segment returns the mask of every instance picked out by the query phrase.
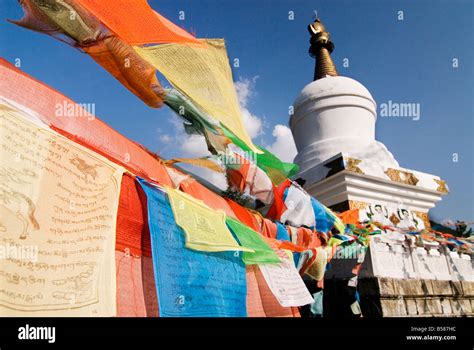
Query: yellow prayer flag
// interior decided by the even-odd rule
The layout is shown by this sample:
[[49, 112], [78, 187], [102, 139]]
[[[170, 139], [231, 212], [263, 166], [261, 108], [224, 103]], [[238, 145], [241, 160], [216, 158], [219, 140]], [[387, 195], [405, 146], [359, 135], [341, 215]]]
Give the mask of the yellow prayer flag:
[[225, 251], [241, 251], [254, 252], [253, 250], [240, 246], [233, 237], [226, 225], [225, 212], [215, 211], [207, 206], [202, 202], [183, 192], [169, 188], [166, 189], [177, 225], [183, 229], [186, 235], [186, 247], [191, 249], [210, 252]]
[[116, 315], [115, 242], [116, 216], [123, 168], [84, 147], [69, 140], [51, 130], [30, 122], [35, 119], [16, 108], [0, 105], [0, 316], [90, 316], [110, 317]]
[[189, 43], [174, 43], [143, 47], [134, 46], [138, 54], [162, 73], [175, 88], [192, 100], [195, 104], [211, 117], [221, 122], [251, 148], [253, 152], [262, 153], [253, 143], [246, 130], [242, 120], [224, 40], [220, 39], [201, 39], [201, 44]]

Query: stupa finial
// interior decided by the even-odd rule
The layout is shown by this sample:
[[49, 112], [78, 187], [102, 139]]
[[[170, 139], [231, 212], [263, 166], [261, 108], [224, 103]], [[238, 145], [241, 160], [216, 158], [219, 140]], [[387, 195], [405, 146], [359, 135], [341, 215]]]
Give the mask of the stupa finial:
[[334, 49], [334, 45], [330, 38], [330, 33], [326, 31], [325, 27], [317, 16], [317, 11], [315, 11], [315, 20], [312, 24], [308, 25], [308, 30], [311, 36], [310, 41], [311, 45], [309, 51], [311, 57], [315, 58], [316, 62], [315, 63], [314, 80], [326, 77], [327, 75], [332, 76], [337, 76], [338, 74], [330, 55]]

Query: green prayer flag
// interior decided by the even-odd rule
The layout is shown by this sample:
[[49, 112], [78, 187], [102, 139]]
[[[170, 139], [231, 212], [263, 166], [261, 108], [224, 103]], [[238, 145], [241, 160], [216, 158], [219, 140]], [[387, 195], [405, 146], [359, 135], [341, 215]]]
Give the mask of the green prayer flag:
[[269, 263], [280, 263], [281, 261], [277, 254], [275, 252], [265, 241], [259, 234], [247, 226], [232, 218], [228, 217], [226, 219], [226, 224], [242, 247], [248, 248], [254, 250], [254, 252], [243, 252], [243, 260], [246, 265]]

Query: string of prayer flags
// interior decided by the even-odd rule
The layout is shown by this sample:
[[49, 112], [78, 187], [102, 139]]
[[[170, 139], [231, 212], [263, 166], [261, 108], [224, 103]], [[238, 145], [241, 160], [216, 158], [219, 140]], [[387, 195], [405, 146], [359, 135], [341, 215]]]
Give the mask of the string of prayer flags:
[[260, 270], [266, 281], [270, 289], [282, 307], [290, 307], [306, 305], [314, 302], [312, 297], [297, 270], [293, 262], [283, 250], [280, 250], [276, 252], [281, 258], [281, 262], [278, 264], [262, 264], [258, 265]]
[[212, 210], [202, 202], [183, 192], [167, 187], [166, 191], [168, 195], [177, 225], [181, 227], [186, 234], [186, 247], [190, 249], [212, 252], [223, 251], [239, 251], [254, 252], [252, 249], [241, 247], [235, 240], [226, 225], [226, 217], [224, 212]]
[[273, 249], [271, 248], [259, 234], [247, 226], [232, 218], [227, 218], [226, 223], [241, 245], [251, 249], [255, 252], [243, 252], [243, 260], [246, 265], [272, 263], [279, 263], [280, 259]]
[[137, 178], [147, 196], [148, 217], [151, 239], [153, 264], [160, 316], [165, 317], [246, 317], [246, 297], [247, 293], [245, 265], [242, 260], [241, 252], [236, 251], [214, 252], [206, 252], [187, 249], [185, 245], [185, 232], [176, 224], [176, 220], [165, 192], [142, 179]]
[[[81, 49], [88, 54], [99, 64], [124, 85], [129, 90], [151, 107], [157, 108], [162, 105], [164, 92], [156, 77], [156, 71], [153, 66], [140, 57], [126, 41], [107, 30], [92, 12], [85, 8], [83, 4], [92, 5], [86, 0], [82, 1], [76, 0], [50, 0], [46, 1], [32, 0], [25, 0], [20, 3], [26, 15], [20, 20], [10, 22], [29, 29], [48, 34]], [[147, 5], [146, 1], [140, 0], [141, 4], [134, 2], [132, 7], [130, 2], [119, 0], [117, 1], [126, 2], [122, 7], [114, 5], [108, 10], [109, 14], [116, 15], [118, 11], [128, 13], [127, 21], [134, 29], [128, 33], [135, 33], [143, 29], [143, 22], [137, 26], [138, 16], [132, 17], [135, 21], [130, 21], [130, 14], [136, 10], [140, 11], [140, 5]], [[159, 17], [150, 9], [148, 16], [152, 20]], [[92, 1], [99, 5], [105, 5], [106, 1]], [[155, 30], [155, 35], [159, 36], [160, 32]]]
[[9, 108], [0, 108], [0, 157], [2, 161], [0, 175], [0, 202], [1, 232], [0, 243], [22, 253], [2, 260], [0, 267], [2, 295], [0, 303], [0, 315], [5, 316], [73, 316], [90, 317], [94, 316], [109, 317], [116, 315], [116, 284], [115, 251], [117, 213], [123, 168], [86, 148], [69, 140], [55, 132], [30, 122], [24, 115], [29, 111]]
[[299, 170], [298, 165], [291, 163], [284, 162], [267, 150], [262, 147], [257, 147], [260, 152], [256, 152], [246, 144], [245, 140], [241, 139], [234, 131], [228, 128], [225, 124], [221, 123], [221, 127], [224, 134], [227, 137], [237, 146], [244, 151], [255, 153], [256, 163], [269, 177], [272, 180], [273, 184], [277, 186], [289, 178], [297, 174]]

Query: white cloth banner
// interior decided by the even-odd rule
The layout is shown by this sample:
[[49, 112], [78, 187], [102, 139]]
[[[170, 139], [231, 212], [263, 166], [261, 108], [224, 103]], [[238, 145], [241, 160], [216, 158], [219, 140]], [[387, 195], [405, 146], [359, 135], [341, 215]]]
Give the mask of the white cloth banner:
[[280, 253], [283, 251], [276, 251], [281, 258], [282, 262], [277, 264], [262, 264], [258, 265], [270, 289], [277, 299], [280, 304], [284, 307], [292, 307], [305, 305], [313, 303], [314, 301], [292, 261], [288, 257], [285, 253]]

